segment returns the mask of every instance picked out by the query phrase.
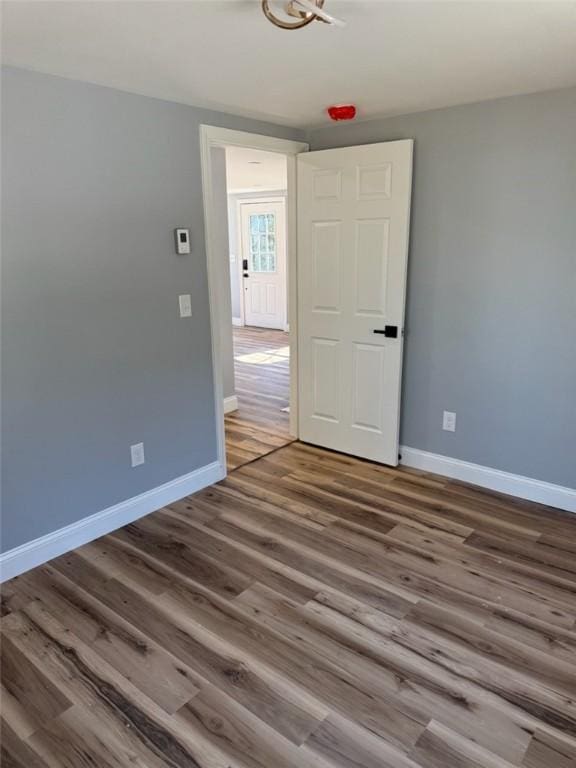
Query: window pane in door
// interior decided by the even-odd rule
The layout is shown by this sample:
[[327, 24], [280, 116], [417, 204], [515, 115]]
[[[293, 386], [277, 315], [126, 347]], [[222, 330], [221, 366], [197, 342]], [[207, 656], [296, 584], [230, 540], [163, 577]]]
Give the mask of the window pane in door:
[[250, 252], [249, 256], [250, 266], [250, 271], [262, 273], [269, 272], [276, 272], [276, 245], [275, 222], [275, 214], [251, 214], [249, 218], [250, 242]]

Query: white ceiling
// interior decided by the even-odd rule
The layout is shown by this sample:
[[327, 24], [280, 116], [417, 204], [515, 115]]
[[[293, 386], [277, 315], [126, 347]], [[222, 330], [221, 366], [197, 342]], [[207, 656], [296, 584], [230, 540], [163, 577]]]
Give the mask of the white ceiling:
[[510, 95], [576, 85], [576, 2], [475, 1], [465, 2], [350, 0], [326, 0], [326, 9], [349, 22], [344, 30], [315, 22], [301, 31], [285, 31], [275, 28], [261, 15], [260, 0], [203, 0], [142, 2], [90, 1], [57, 2], [20, 0], [3, 3], [3, 58], [6, 63], [148, 95], [303, 127], [326, 123], [324, 108], [331, 103], [356, 102], [360, 117], [397, 114]]
[[229, 193], [234, 193], [276, 191], [285, 190], [287, 186], [287, 165], [286, 156], [276, 153], [262, 151], [236, 147], [226, 147], [227, 189]]

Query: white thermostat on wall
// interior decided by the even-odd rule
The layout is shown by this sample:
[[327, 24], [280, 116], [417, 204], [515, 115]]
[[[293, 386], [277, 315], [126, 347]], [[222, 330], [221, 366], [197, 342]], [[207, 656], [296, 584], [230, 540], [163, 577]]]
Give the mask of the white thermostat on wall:
[[175, 230], [176, 250], [178, 254], [190, 254], [190, 233], [189, 229], [180, 228]]

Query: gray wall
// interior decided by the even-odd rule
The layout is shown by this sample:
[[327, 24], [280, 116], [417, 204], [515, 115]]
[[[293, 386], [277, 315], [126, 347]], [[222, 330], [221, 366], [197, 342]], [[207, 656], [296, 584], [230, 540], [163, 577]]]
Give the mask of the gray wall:
[[[215, 443], [208, 305], [197, 126], [206, 123], [297, 139], [304, 137], [295, 131], [78, 82], [7, 68], [2, 77], [2, 216], [3, 552], [215, 460]], [[403, 409], [402, 440], [407, 445], [570, 486], [576, 483], [576, 93], [575, 89], [312, 131], [313, 148], [413, 137], [416, 141]], [[174, 255], [173, 228], [187, 225], [192, 231], [192, 256]], [[130, 469], [129, 445], [144, 440], [147, 464]], [[454, 435], [440, 431], [443, 408], [458, 412], [458, 429]], [[193, 319], [178, 318], [177, 295], [192, 293]]]
[[[3, 436], [3, 552], [207, 464], [216, 458], [207, 280], [204, 245], [198, 126], [205, 123], [290, 138], [302, 138], [297, 131], [46, 75], [6, 67], [2, 74]], [[173, 228], [191, 227], [192, 255], [174, 255]], [[129, 445], [144, 441], [147, 464], [131, 469]], [[193, 318], [178, 318], [178, 294], [192, 293]]]
[[[311, 150], [414, 137], [415, 151], [401, 439], [405, 445], [576, 488], [576, 89], [569, 89], [311, 131]], [[441, 430], [442, 410], [457, 411], [457, 431], [453, 434]]]
[[227, 208], [228, 216], [229, 244], [229, 257], [231, 296], [231, 309], [233, 318], [240, 320], [241, 316], [241, 310], [240, 293], [241, 289], [240, 270], [241, 249], [238, 230], [236, 199], [235, 195], [229, 195]]

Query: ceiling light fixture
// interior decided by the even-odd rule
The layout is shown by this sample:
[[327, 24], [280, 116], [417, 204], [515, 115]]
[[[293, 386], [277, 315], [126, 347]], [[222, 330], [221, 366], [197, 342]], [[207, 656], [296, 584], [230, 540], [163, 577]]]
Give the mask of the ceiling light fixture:
[[285, 10], [286, 14], [296, 19], [296, 21], [289, 21], [279, 18], [271, 11], [269, 0], [262, 0], [262, 9], [265, 16], [270, 21], [276, 26], [282, 29], [299, 29], [310, 24], [314, 20], [341, 27], [345, 26], [344, 22], [328, 14], [323, 8], [325, 0], [290, 0], [286, 3]]

